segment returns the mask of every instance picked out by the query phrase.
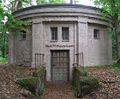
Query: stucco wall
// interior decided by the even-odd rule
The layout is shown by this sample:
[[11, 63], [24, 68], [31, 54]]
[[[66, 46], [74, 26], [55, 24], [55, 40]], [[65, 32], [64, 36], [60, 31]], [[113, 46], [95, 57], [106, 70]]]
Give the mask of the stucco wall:
[[[108, 65], [112, 64], [112, 53], [111, 55], [112, 51], [112, 47], [111, 38], [109, 32], [108, 27], [100, 25], [92, 24], [88, 24], [87, 38], [86, 51], [87, 52], [85, 56], [86, 60], [85, 61], [85, 65], [89, 66], [104, 65]], [[100, 39], [95, 39], [94, 36], [93, 32], [94, 34], [94, 29], [98, 29], [100, 33]]]
[[14, 42], [15, 46], [14, 44], [15, 50], [15, 61], [16, 59], [15, 63], [16, 65], [20, 65], [29, 66], [31, 65], [32, 55], [32, 49], [31, 51], [32, 45], [32, 36], [31, 25], [30, 27], [29, 25], [28, 30], [26, 34], [26, 39], [24, 39], [21, 37], [21, 33], [20, 32], [14, 35], [15, 44]]

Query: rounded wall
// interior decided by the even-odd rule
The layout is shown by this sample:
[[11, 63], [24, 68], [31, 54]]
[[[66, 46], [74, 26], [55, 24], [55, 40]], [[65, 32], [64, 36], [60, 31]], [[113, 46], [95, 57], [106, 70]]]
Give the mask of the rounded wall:
[[[80, 53], [82, 52], [84, 56], [84, 66], [85, 66], [107, 65], [112, 64], [112, 45], [110, 36], [108, 33], [108, 29], [110, 25], [109, 17], [105, 19], [102, 15], [104, 13], [98, 12], [101, 10], [99, 9], [94, 7], [79, 5], [64, 4], [60, 5], [42, 5], [30, 7], [23, 9], [21, 9], [13, 13], [16, 19], [20, 19], [25, 20], [32, 23], [32, 31], [31, 42], [32, 48], [30, 49], [32, 60], [31, 66], [35, 66], [35, 53], [41, 53], [45, 54], [45, 61], [47, 68], [47, 79], [50, 80], [51, 76], [50, 77], [51, 72], [50, 67], [51, 69], [50, 60], [50, 50], [70, 50], [70, 78], [72, 77], [71, 76], [73, 64], [77, 62], [77, 58], [76, 54]], [[61, 30], [64, 26], [69, 28], [70, 38], [69, 42], [63, 42], [62, 39], [61, 34], [62, 36], [62, 32]], [[53, 27], [58, 27], [58, 31], [59, 35], [58, 40], [57, 42], [51, 42], [51, 36], [50, 38], [51, 33], [50, 28]], [[100, 39], [94, 39], [94, 29], [96, 29], [100, 31]], [[13, 58], [15, 53], [11, 51], [15, 51], [14, 50], [10, 49], [11, 58]], [[14, 40], [9, 43], [14, 44]], [[15, 45], [13, 45], [13, 49], [14, 49]], [[17, 61], [17, 56], [16, 59]]]
[[87, 46], [85, 47], [86, 51], [85, 58], [86, 56], [85, 65], [86, 66], [94, 66], [107, 65], [111, 65], [112, 63], [112, 46], [111, 35], [109, 33], [109, 27], [107, 27], [103, 25], [89, 23], [88, 25], [88, 29], [87, 44], [86, 44]]

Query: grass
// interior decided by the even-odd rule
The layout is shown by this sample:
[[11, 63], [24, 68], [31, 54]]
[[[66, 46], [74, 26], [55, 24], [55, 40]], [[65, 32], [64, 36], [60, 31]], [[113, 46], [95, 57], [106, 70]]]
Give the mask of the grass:
[[113, 64], [113, 67], [120, 68], [120, 64], [116, 63], [117, 64]]
[[116, 73], [120, 73], [120, 64], [116, 63], [117, 64], [113, 64], [112, 66], [114, 69]]
[[8, 64], [8, 58], [6, 58], [0, 57], [0, 64], [5, 65], [3, 64]]

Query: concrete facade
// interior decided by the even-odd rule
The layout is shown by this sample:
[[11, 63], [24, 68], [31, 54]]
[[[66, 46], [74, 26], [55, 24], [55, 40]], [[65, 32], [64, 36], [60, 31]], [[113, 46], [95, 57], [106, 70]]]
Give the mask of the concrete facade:
[[[13, 13], [15, 17], [15, 18], [19, 19], [26, 20], [31, 23], [31, 25], [27, 34], [26, 39], [27, 40], [21, 40], [20, 33], [16, 36], [15, 36], [11, 34], [10, 37], [9, 42], [11, 46], [9, 48], [9, 62], [10, 64], [14, 64], [30, 66], [34, 67], [35, 65], [35, 53], [40, 53], [44, 54], [44, 65], [46, 66], [47, 70], [47, 80], [51, 80], [51, 50], [69, 50], [69, 55], [70, 59], [69, 66], [69, 77], [71, 80], [71, 75], [73, 64], [77, 62], [78, 59], [81, 65], [88, 66], [104, 65], [108, 65], [112, 64], [112, 46], [111, 39], [109, 33], [109, 20], [102, 17], [102, 13], [99, 12], [100, 9], [99, 9], [92, 7], [80, 5], [43, 5], [41, 6], [35, 6], [19, 10]], [[65, 43], [62, 39], [62, 27], [69, 27], [69, 41]], [[50, 28], [53, 27], [57, 27], [58, 29], [58, 40], [54, 42], [52, 41], [51, 40], [51, 33]], [[84, 64], [81, 63], [80, 59], [81, 58], [77, 58], [76, 54], [82, 52], [84, 57]], [[94, 29], [95, 29], [99, 30], [100, 38], [95, 40], [94, 36]]]

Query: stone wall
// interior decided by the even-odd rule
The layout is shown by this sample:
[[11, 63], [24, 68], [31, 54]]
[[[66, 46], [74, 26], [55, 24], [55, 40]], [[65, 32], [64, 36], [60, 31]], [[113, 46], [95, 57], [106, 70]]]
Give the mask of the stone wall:
[[26, 34], [26, 39], [23, 39], [21, 33], [22, 32], [20, 32], [13, 36], [15, 36], [15, 46], [14, 44], [15, 50], [15, 57], [16, 63], [15, 61], [16, 65], [20, 65], [29, 66], [31, 65], [32, 57], [32, 34], [31, 27], [30, 25]]

